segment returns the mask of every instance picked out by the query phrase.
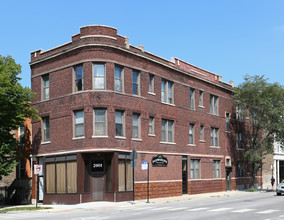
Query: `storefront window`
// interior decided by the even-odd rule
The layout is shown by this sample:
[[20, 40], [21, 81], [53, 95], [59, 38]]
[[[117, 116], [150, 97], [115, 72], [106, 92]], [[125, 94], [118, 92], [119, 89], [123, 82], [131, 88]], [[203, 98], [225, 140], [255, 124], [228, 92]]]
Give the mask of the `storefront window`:
[[118, 162], [118, 191], [132, 191], [133, 189], [133, 170], [131, 167], [131, 163], [130, 159], [119, 159]]

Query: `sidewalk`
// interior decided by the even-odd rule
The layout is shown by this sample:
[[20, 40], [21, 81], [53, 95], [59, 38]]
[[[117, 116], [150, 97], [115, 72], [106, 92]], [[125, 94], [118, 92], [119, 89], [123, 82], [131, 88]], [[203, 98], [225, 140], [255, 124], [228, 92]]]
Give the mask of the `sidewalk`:
[[[148, 204], [146, 199], [142, 200], [131, 201], [121, 202], [93, 202], [77, 204], [73, 205], [59, 204], [52, 204], [48, 205], [38, 204], [38, 207], [50, 207], [53, 209], [40, 210], [44, 212], [59, 211], [64, 211], [78, 209], [109, 209], [121, 207], [140, 206], [148, 206], [152, 204], [159, 204], [175, 202], [189, 200], [195, 200], [210, 199], [218, 197], [227, 197], [244, 196], [248, 196], [249, 193], [265, 193], [266, 191], [251, 192], [243, 191], [224, 191], [222, 192], [209, 193], [190, 195], [185, 195], [174, 197], [158, 198], [150, 199]], [[7, 206], [0, 209], [0, 210], [8, 208], [21, 207], [35, 207], [35, 203], [31, 205], [20, 206]]]

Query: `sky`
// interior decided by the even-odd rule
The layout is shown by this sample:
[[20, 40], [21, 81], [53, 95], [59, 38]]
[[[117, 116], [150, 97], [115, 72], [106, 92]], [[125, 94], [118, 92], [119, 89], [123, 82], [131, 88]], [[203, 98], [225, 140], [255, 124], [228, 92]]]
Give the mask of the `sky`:
[[129, 37], [130, 44], [137, 46], [141, 43], [147, 51], [169, 60], [174, 56], [189, 63], [222, 76], [224, 82], [234, 81], [235, 86], [243, 82], [245, 74], [254, 75], [264, 75], [270, 83], [278, 82], [284, 86], [284, 0], [181, 0], [177, 1], [169, 0], [145, 0], [141, 1], [129, 0], [50, 0], [46, 1], [32, 0], [0, 0], [1, 11], [0, 16], [0, 55], [5, 56], [11, 55], [22, 67], [21, 84], [26, 87], [30, 87], [30, 53], [38, 49], [47, 50], [71, 41], [71, 36], [80, 32], [80, 27], [87, 25], [105, 25], [117, 28], [118, 34]]

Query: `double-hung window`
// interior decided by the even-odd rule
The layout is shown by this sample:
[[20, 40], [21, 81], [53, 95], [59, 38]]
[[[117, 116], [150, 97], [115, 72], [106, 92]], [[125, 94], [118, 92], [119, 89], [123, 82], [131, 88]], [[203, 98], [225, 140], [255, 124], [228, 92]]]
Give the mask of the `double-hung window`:
[[243, 114], [242, 107], [240, 105], [236, 105], [236, 119], [239, 120], [243, 120]]
[[115, 136], [125, 137], [123, 136], [125, 136], [124, 133], [124, 112], [122, 111], [115, 111]]
[[149, 134], [154, 135], [154, 117], [151, 117], [150, 115], [149, 120]]
[[136, 95], [140, 95], [140, 75], [138, 71], [134, 70], [133, 69], [132, 76], [132, 82], [133, 94]]
[[199, 106], [203, 106], [203, 92], [201, 89], [199, 92]]
[[200, 179], [200, 160], [198, 159], [191, 159], [190, 172], [191, 179]]
[[103, 64], [98, 64], [97, 63], [93, 64], [94, 77], [93, 80], [93, 89], [96, 90], [105, 90], [106, 86], [105, 85], [105, 65]]
[[220, 178], [220, 160], [213, 160], [213, 178]]
[[84, 136], [84, 111], [82, 110], [77, 110], [79, 111], [74, 111], [74, 137], [80, 137]]
[[132, 138], [136, 138], [136, 139], [140, 138], [140, 114], [136, 113], [133, 113], [132, 128]]
[[210, 95], [210, 113], [214, 115], [219, 115], [219, 109], [218, 98], [219, 100], [218, 96], [212, 95]]
[[114, 75], [115, 79], [115, 91], [122, 92], [123, 92], [123, 68], [119, 66], [116, 65], [115, 68], [115, 77]]
[[161, 130], [161, 141], [166, 142], [173, 142], [174, 140], [173, 136], [174, 134], [174, 121], [165, 119], [162, 119]]
[[204, 125], [200, 125], [200, 140], [204, 141]]
[[240, 160], [237, 164], [236, 175], [238, 177], [243, 177], [244, 175], [244, 169], [243, 164]]
[[18, 141], [20, 146], [23, 146], [25, 143], [25, 125], [23, 124], [21, 124], [18, 130], [18, 134], [19, 132], [18, 137]]
[[226, 124], [226, 131], [229, 132], [230, 130], [230, 114], [226, 112], [225, 116]]
[[190, 109], [195, 110], [195, 89], [191, 88], [190, 91]]
[[242, 133], [241, 132], [237, 132], [236, 135], [236, 147], [239, 148], [243, 148], [243, 140]]
[[48, 75], [44, 75], [42, 78], [42, 99], [44, 100], [48, 100], [49, 98], [49, 75], [47, 74]]
[[150, 74], [149, 75], [149, 91], [150, 93], [154, 93], [154, 75]]
[[195, 128], [194, 124], [191, 123], [189, 126], [189, 144], [194, 144], [194, 126]]
[[44, 117], [42, 118], [43, 134], [43, 142], [51, 141], [50, 140], [50, 136], [49, 121], [49, 117]]
[[173, 94], [174, 96], [173, 87], [173, 82], [172, 82], [162, 79], [161, 86], [161, 101], [165, 103], [173, 104], [174, 103], [174, 99]]
[[211, 146], [219, 146], [219, 129], [217, 128], [213, 128], [212, 126], [210, 135], [211, 137]]
[[94, 112], [94, 135], [97, 136], [106, 136], [107, 134], [107, 110], [105, 109], [95, 109]]
[[83, 65], [78, 65], [74, 67], [74, 91], [76, 92], [84, 90], [83, 81]]

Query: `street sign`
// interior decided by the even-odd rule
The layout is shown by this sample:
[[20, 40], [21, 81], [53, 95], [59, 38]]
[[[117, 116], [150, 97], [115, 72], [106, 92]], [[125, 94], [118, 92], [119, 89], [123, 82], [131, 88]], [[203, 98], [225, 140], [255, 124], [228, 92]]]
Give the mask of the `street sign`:
[[142, 165], [141, 163], [142, 167], [143, 172], [144, 171], [147, 171], [148, 169], [148, 161], [142, 161]]
[[34, 174], [41, 175], [42, 175], [42, 165], [34, 165]]
[[[137, 161], [134, 161], [134, 168], [138, 167], [137, 166]], [[133, 168], [133, 161], [131, 161], [131, 168]]]
[[134, 148], [133, 150], [130, 154], [130, 159], [133, 160], [138, 159], [138, 154], [136, 150]]

